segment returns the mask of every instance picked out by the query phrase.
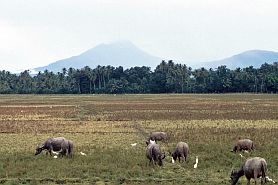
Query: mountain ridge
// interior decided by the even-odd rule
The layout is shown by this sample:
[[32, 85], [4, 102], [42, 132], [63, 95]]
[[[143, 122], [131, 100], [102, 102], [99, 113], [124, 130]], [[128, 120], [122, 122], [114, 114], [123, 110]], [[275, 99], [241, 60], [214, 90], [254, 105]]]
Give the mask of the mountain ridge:
[[35, 68], [36, 71], [42, 71], [46, 69], [56, 72], [61, 71], [61, 69], [65, 67], [67, 68], [71, 67], [76, 68], [81, 68], [87, 66], [94, 68], [99, 65], [105, 66], [110, 65], [117, 67], [118, 66], [123, 66], [124, 68], [128, 68], [138, 66], [147, 66], [153, 68], [161, 62], [161, 60], [159, 57], [153, 56], [144, 51], [137, 47], [132, 43], [128, 41], [120, 41], [107, 44], [100, 44], [78, 55], [74, 56], [54, 62], [46, 66]]
[[255, 68], [259, 68], [262, 64], [266, 63], [270, 63], [277, 62], [278, 60], [278, 52], [263, 50], [255, 49], [253, 50], [248, 50], [238, 54], [233, 55], [229, 57], [217, 60], [213, 60], [208, 62], [202, 62], [195, 66], [195, 68], [205, 67], [206, 68], [217, 68], [218, 66], [225, 65], [227, 68], [231, 69], [242, 68], [252, 66]]
[[[40, 67], [33, 69], [36, 71], [42, 71], [47, 70], [55, 72], [59, 72], [64, 68], [69, 68], [71, 67], [80, 69], [86, 66], [93, 68], [97, 67], [98, 65], [105, 66], [110, 65], [115, 67], [122, 66], [126, 69], [127, 68], [138, 66], [147, 66], [152, 68], [150, 69], [155, 69], [155, 67], [161, 63], [162, 59], [158, 57], [152, 55], [139, 48], [130, 41], [116, 41], [118, 42], [106, 43], [100, 44], [77, 55], [54, 62], [46, 66]], [[242, 68], [252, 66], [255, 68], [259, 68], [262, 64], [267, 63], [272, 63], [278, 61], [278, 52], [263, 50], [256, 49], [252, 50], [248, 50], [231, 56], [226, 58], [204, 62], [200, 62], [190, 63], [186, 64], [194, 69], [203, 67], [208, 69], [211, 68], [216, 68], [219, 66], [224, 65], [231, 69]]]

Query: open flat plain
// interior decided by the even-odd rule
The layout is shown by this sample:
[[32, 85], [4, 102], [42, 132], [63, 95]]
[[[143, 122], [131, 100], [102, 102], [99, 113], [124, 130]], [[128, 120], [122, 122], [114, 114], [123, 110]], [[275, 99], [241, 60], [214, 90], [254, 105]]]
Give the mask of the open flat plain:
[[[244, 160], [239, 155], [230, 152], [234, 143], [239, 137], [252, 139], [255, 144], [255, 151], [251, 153], [242, 153], [245, 157], [258, 156], [264, 157], [268, 163], [268, 175], [278, 182], [278, 95], [238, 94], [229, 94], [195, 95], [191, 94], [181, 95], [166, 95], [0, 95], [0, 183], [5, 184], [139, 184], [157, 184], [218, 185], [229, 184], [230, 171], [234, 168], [239, 168]], [[74, 142], [74, 159], [61, 158], [55, 159], [42, 153], [38, 156], [34, 156], [36, 145], [49, 138], [63, 136]], [[145, 156], [146, 138], [151, 131], [165, 131], [170, 138], [166, 143], [158, 142], [167, 156], [163, 167], [151, 166]], [[173, 151], [178, 140], [189, 143], [190, 151], [188, 161], [182, 164], [176, 163], [172, 165], [169, 151]], [[197, 155], [199, 159], [198, 169], [193, 168]], [[239, 184], [246, 184], [245, 178], [241, 178]], [[131, 143], [139, 143], [134, 148]], [[79, 153], [84, 152], [88, 156], [83, 156]]]

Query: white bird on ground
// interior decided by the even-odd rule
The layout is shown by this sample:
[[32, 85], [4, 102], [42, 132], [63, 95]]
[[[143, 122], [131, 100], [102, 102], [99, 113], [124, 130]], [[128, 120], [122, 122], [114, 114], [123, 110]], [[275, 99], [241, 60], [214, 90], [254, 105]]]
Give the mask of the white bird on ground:
[[59, 157], [56, 155], [54, 156], [52, 157], [56, 159]]
[[196, 163], [194, 165], [194, 169], [196, 169], [198, 164], [198, 156], [196, 156]]
[[86, 156], [88, 154], [81, 152], [80, 153], [81, 155]]
[[241, 154], [239, 154], [241, 158], [243, 158], [245, 157]]
[[134, 147], [138, 144], [136, 143], [131, 144], [132, 147]]
[[59, 155], [59, 152], [52, 151], [53, 154], [58, 155]]
[[266, 176], [266, 180], [269, 182], [271, 182], [275, 183], [276, 182], [272, 179], [268, 177], [270, 176]]
[[155, 140], [150, 140], [150, 144], [155, 144]]
[[171, 157], [172, 162], [174, 165], [175, 162], [173, 157]]

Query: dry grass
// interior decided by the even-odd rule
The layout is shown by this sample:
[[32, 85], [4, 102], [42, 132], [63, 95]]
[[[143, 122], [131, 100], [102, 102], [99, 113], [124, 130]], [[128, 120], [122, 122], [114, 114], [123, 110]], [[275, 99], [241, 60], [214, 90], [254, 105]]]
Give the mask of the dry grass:
[[[229, 94], [227, 95], [130, 95], [112, 96], [108, 95], [90, 96], [72, 96], [52, 95], [46, 96], [24, 95], [14, 95], [0, 96], [0, 183], [11, 184], [136, 184], [196, 184], [228, 184], [230, 169], [239, 167], [242, 162], [240, 157], [230, 152], [233, 144], [238, 137], [248, 137], [255, 141], [256, 151], [244, 156], [261, 156], [267, 158], [269, 169], [269, 175], [276, 180], [278, 179], [278, 148], [276, 144], [278, 140], [278, 95]], [[164, 152], [172, 151], [178, 141], [186, 141], [190, 147], [189, 161], [185, 164], [171, 164], [169, 155], [166, 159], [163, 168], [149, 166], [145, 154], [145, 138], [150, 131], [165, 131], [169, 136], [168, 143], [160, 143], [161, 147]], [[34, 149], [37, 144], [49, 137], [63, 136], [74, 141], [75, 145], [75, 159], [55, 159], [42, 155], [34, 157]], [[198, 154], [199, 158], [199, 167], [194, 170], [193, 165]], [[87, 153], [86, 157], [79, 155], [80, 150]], [[138, 142], [137, 147], [133, 148], [129, 144]], [[246, 182], [243, 177], [240, 182]]]

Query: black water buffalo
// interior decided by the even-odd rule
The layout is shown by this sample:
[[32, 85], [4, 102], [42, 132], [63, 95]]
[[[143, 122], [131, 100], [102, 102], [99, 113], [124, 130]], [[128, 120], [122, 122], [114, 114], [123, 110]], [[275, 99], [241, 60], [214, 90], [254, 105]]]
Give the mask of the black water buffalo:
[[245, 161], [245, 162], [239, 170], [233, 170], [230, 177], [231, 179], [231, 185], [235, 185], [238, 181], [239, 178], [244, 175], [247, 179], [247, 185], [250, 185], [250, 181], [252, 177], [255, 181], [255, 184], [257, 184], [257, 180], [260, 176], [261, 178], [261, 184], [266, 183], [266, 176], [267, 168], [267, 164], [265, 159], [260, 157], [253, 157], [255, 158], [250, 158]]
[[40, 153], [44, 150], [48, 150], [46, 151], [50, 153], [51, 156], [53, 152], [54, 153], [57, 153], [62, 156], [66, 156], [71, 157], [73, 156], [73, 142], [70, 140], [68, 140], [63, 137], [59, 137], [55, 138], [50, 138], [46, 140], [46, 141], [41, 144], [37, 146], [35, 155], [41, 154]]
[[157, 164], [160, 166], [164, 165], [163, 164], [163, 159], [165, 158], [165, 154], [162, 153], [158, 144], [154, 143], [153, 144], [149, 144], [147, 147], [146, 151], [146, 155], [150, 162], [150, 163]]
[[167, 136], [165, 132], [151, 132], [149, 136], [146, 141], [146, 143], [147, 145], [151, 143], [150, 140], [155, 141], [155, 142], [158, 141], [163, 141], [167, 140]]
[[254, 144], [252, 140], [248, 139], [239, 139], [235, 144], [233, 149], [232, 152], [235, 152], [245, 150], [250, 151], [254, 150]]
[[188, 156], [189, 151], [189, 147], [187, 143], [183, 142], [179, 142], [177, 145], [175, 150], [171, 155], [174, 161], [176, 161], [178, 157], [180, 163], [181, 159], [182, 158], [185, 162]]

